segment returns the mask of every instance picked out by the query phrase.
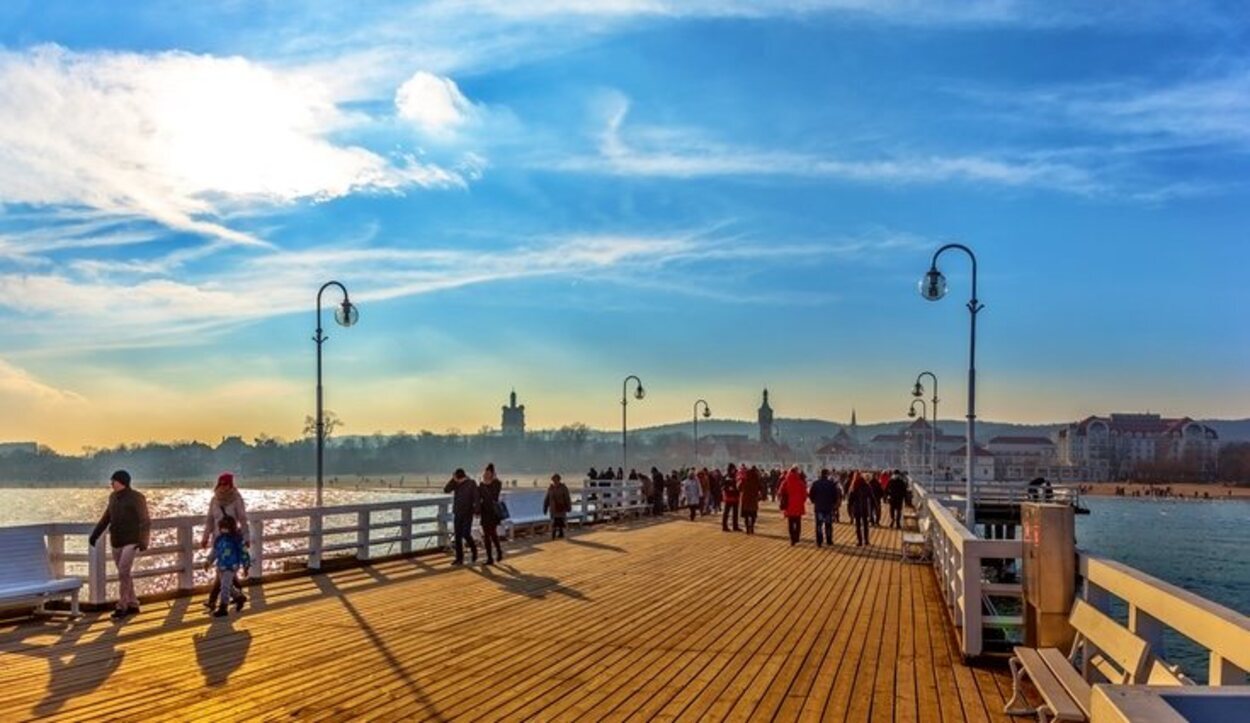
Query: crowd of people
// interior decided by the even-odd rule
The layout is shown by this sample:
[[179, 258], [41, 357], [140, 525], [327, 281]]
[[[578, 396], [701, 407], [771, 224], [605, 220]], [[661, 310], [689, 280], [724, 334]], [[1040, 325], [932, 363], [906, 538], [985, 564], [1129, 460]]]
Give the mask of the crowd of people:
[[[911, 493], [902, 471], [824, 470], [809, 483], [806, 473], [798, 467], [762, 470], [755, 466], [729, 464], [726, 468], [675, 469], [666, 475], [653, 466], [649, 473], [590, 470], [590, 480], [636, 480], [647, 508], [655, 515], [682, 512], [690, 520], [719, 515], [722, 531], [754, 535], [761, 505], [775, 503], [786, 519], [790, 545], [799, 544], [809, 501], [814, 515], [815, 541], [818, 547], [834, 545], [833, 525], [842, 521], [843, 507], [855, 527], [857, 546], [870, 545], [872, 527], [881, 527], [884, 513], [888, 527], [901, 528], [901, 512]], [[231, 473], [223, 473], [217, 479], [205, 518], [201, 547], [210, 550], [204, 565], [217, 573], [205, 605], [218, 617], [228, 616], [230, 605], [240, 612], [247, 601], [240, 581], [250, 566], [247, 510]], [[505, 558], [498, 529], [510, 515], [493, 462], [484, 468], [479, 482], [458, 468], [443, 489], [451, 496], [453, 565], [464, 565], [467, 546], [470, 563], [478, 562], [478, 542], [473, 533], [476, 520], [488, 566]], [[130, 474], [120, 469], [109, 479], [112, 490], [106, 509], [88, 540], [93, 547], [107, 530], [118, 576], [119, 598], [113, 617], [120, 620], [140, 612], [134, 589], [133, 567], [136, 556], [150, 545], [151, 522], [144, 496], [132, 488]], [[558, 473], [552, 476], [543, 501], [543, 513], [550, 517], [551, 540], [564, 538], [567, 519], [573, 508], [572, 494]]]

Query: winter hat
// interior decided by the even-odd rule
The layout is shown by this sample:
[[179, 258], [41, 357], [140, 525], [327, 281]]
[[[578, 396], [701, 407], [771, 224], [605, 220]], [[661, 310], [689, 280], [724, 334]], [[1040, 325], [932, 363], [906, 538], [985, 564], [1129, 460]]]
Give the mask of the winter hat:
[[110, 476], [110, 481], [119, 483], [126, 487], [130, 487], [131, 483], [131, 476], [126, 470], [117, 470]]
[[216, 486], [220, 487], [223, 486], [234, 487], [234, 477], [232, 473], [224, 472], [217, 478]]

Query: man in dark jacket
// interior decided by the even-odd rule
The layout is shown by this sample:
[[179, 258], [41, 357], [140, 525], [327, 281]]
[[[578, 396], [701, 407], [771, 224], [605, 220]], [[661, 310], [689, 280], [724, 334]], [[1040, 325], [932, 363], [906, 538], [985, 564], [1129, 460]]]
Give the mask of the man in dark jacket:
[[901, 529], [901, 521], [902, 509], [908, 493], [908, 485], [901, 471], [895, 470], [890, 478], [885, 491], [885, 495], [889, 506], [891, 528]]
[[116, 609], [112, 614], [113, 619], [121, 619], [140, 612], [132, 574], [134, 560], [138, 553], [147, 549], [150, 541], [150, 519], [144, 495], [131, 488], [131, 476], [124, 470], [118, 470], [109, 478], [112, 491], [105, 511], [89, 538], [89, 544], [93, 547], [107, 528], [119, 581], [119, 597]]
[[833, 518], [835, 506], [838, 500], [836, 484], [830, 476], [830, 471], [826, 469], [821, 471], [820, 476], [810, 487], [808, 495], [814, 507], [817, 546], [821, 548], [826, 541], [832, 546], [833, 542]]
[[478, 491], [476, 482], [467, 476], [463, 469], [456, 469], [451, 480], [445, 485], [444, 492], [453, 494], [452, 510], [453, 514], [455, 559], [453, 565], [460, 565], [464, 563], [463, 543], [467, 542], [471, 552], [471, 563], [477, 563], [477, 548], [471, 534], [473, 518], [478, 505]]
[[563, 483], [560, 474], [553, 474], [543, 504], [543, 512], [551, 516], [552, 524], [551, 534], [553, 539], [565, 537], [566, 519], [572, 508], [572, 501], [569, 488]]

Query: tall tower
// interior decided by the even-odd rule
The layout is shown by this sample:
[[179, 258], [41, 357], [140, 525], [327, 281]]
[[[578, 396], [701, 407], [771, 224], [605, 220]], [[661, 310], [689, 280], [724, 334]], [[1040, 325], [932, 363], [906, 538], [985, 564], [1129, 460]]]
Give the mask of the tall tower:
[[763, 389], [763, 400], [758, 412], [759, 436], [760, 442], [765, 443], [771, 443], [774, 441], [773, 434], [773, 411], [769, 404], [768, 396], [769, 396], [767, 388]]
[[525, 429], [525, 405], [517, 405], [517, 394], [513, 389], [510, 395], [510, 405], [502, 407], [501, 433], [506, 437], [523, 437]]
[[849, 432], [852, 439], [857, 445], [859, 442], [858, 428], [856, 415], [856, 411], [853, 407], [850, 423], [850, 428]]

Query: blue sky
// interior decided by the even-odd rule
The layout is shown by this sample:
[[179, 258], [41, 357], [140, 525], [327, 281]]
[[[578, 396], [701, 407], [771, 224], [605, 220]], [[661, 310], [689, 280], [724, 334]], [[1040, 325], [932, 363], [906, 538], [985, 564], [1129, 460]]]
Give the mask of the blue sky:
[[517, 387], [536, 427], [617, 424], [619, 379], [636, 372], [652, 393], [630, 411], [637, 424], [681, 420], [700, 396], [722, 417], [750, 418], [766, 384], [782, 416], [901, 418], [914, 373], [930, 367], [943, 379], [944, 417], [957, 415], [965, 390], [968, 271], [963, 257], [943, 257], [952, 292], [942, 304], [924, 303], [915, 290], [935, 248], [953, 240], [973, 246], [981, 264], [980, 415], [1003, 421], [1056, 421], [1114, 410], [1238, 418], [1250, 412], [1247, 269], [1250, 265], [1250, 25], [1235, 3], [1133, 3], [1131, 9], [1082, 3], [783, 0], [771, 3], [644, 0], [475, 1], [414, 3], [221, 3], [189, 9], [178, 3], [7, 3], [0, 11], [0, 395], [0, 439], [37, 439], [62, 450], [136, 440], [296, 434], [312, 405], [312, 299], [322, 280], [342, 279], [362, 310], [359, 327], [332, 330], [326, 347], [328, 402], [354, 432], [493, 427], [508, 390]]

